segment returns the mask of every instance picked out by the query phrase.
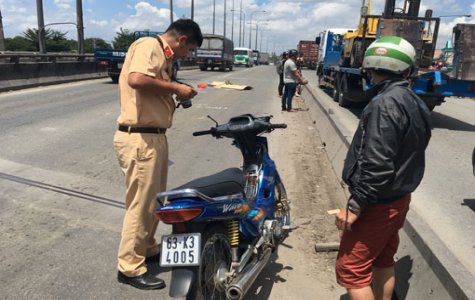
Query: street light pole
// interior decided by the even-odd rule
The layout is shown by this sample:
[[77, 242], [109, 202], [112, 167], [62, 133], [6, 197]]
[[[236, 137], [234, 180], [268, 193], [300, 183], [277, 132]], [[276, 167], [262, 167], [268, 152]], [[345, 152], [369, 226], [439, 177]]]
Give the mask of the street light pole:
[[0, 9], [0, 51], [5, 51], [5, 40], [3, 26], [1, 11]]
[[43, 4], [42, 0], [38, 0], [36, 1], [37, 5], [37, 16], [38, 30], [38, 34], [39, 52], [42, 53], [46, 53], [45, 40], [44, 32], [41, 31], [45, 28], [44, 21]]
[[213, 0], [213, 22], [212, 33], [215, 34], [215, 4], [216, 0]]
[[239, 8], [240, 14], [240, 21], [239, 36], [239, 47], [241, 47], [241, 39], [242, 23], [242, 19], [241, 15], [243, 11], [242, 10], [242, 0], [240, 2], [240, 10]]
[[252, 16], [254, 13], [263, 12], [267, 12], [264, 10], [258, 10], [260, 11], [255, 11], [250, 14], [250, 18], [249, 35], [249, 48], [252, 49], [252, 44], [251, 46], [252, 37], [251, 39], [252, 33]]
[[241, 23], [242, 17], [241, 19], [241, 15], [244, 15], [244, 24], [245, 22], [245, 13], [241, 10], [232, 9], [231, 11], [233, 12], [238, 11], [240, 12], [240, 18], [239, 35], [239, 44], [238, 42], [239, 47], [240, 47], [244, 45], [244, 36], [242, 39], [242, 44], [241, 41], [241, 32], [244, 31], [244, 27], [240, 25], [245, 25]]
[[224, 0], [224, 14], [223, 35], [225, 39], [226, 37], [226, 6], [227, 0]]
[[445, 17], [466, 17], [470, 18], [472, 16], [469, 14], [464, 14], [456, 15], [458, 14], [455, 14], [451, 15], [446, 15], [438, 16], [438, 18]]
[[231, 42], [232, 40], [234, 44], [234, 0], [232, 0], [232, 10], [231, 8], [232, 14], [232, 21], [231, 36]]
[[173, 0], [170, 0], [170, 24], [173, 23]]
[[82, 0], [76, 0], [77, 20], [77, 24], [78, 44], [78, 54], [84, 54], [84, 32], [83, 19]]
[[194, 0], [191, 0], [191, 20], [194, 20]]

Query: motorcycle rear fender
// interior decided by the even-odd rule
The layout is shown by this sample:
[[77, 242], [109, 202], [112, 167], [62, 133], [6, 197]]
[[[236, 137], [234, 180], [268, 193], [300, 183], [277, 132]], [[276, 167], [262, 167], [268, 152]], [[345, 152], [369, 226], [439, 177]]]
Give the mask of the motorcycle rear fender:
[[177, 298], [181, 298], [186, 297], [192, 285], [194, 273], [192, 269], [183, 267], [172, 268], [171, 280], [169, 293], [170, 297]]

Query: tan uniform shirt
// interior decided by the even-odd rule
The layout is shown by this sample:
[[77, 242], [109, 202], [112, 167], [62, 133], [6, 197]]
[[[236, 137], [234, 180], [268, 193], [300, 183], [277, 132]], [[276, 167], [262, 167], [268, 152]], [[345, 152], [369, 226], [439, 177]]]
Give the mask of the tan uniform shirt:
[[173, 52], [166, 42], [162, 40], [163, 46], [163, 50], [157, 38], [153, 37], [143, 37], [132, 43], [128, 50], [121, 72], [119, 81], [120, 91], [120, 101], [121, 111], [117, 120], [119, 124], [129, 126], [167, 128], [171, 127], [173, 114], [175, 110], [175, 103], [171, 94], [166, 94], [157, 92], [136, 90], [130, 87], [127, 82], [128, 75], [134, 72], [141, 73], [160, 80], [170, 81], [169, 70], [171, 69]]

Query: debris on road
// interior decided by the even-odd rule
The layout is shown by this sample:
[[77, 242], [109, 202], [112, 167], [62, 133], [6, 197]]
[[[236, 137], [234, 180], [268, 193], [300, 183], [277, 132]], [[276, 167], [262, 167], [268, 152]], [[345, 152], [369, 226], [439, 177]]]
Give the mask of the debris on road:
[[243, 85], [237, 85], [233, 84], [228, 80], [223, 82], [219, 81], [214, 81], [208, 85], [217, 88], [225, 89], [244, 90], [251, 90], [252, 88], [251, 86]]

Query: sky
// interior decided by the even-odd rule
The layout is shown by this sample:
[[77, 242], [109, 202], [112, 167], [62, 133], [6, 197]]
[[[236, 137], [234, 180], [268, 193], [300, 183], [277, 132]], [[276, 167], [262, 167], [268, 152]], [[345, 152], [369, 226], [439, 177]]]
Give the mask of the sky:
[[[203, 33], [213, 33], [223, 34], [225, 27], [227, 37], [233, 40], [236, 48], [241, 40], [241, 46], [246, 47], [251, 43], [252, 48], [265, 52], [281, 52], [289, 49], [296, 48], [299, 40], [313, 40], [322, 31], [328, 28], [356, 28], [359, 20], [362, 0], [302, 0], [298, 1], [278, 0], [194, 0], [194, 19], [200, 26]], [[83, 10], [83, 21], [85, 29], [85, 38], [101, 38], [110, 43], [121, 28], [131, 31], [140, 30], [164, 31], [170, 23], [170, 5], [172, 1], [174, 20], [181, 18], [191, 18], [191, 0], [153, 0], [149, 1], [131, 0], [82, 0]], [[475, 0], [421, 0], [420, 17], [429, 8], [433, 10], [433, 16], [462, 15], [472, 15], [472, 17], [441, 17], [441, 22], [437, 47], [442, 48], [447, 40], [451, 39], [452, 29], [456, 23], [475, 23]], [[28, 28], [38, 28], [36, 4], [39, 0], [0, 0], [0, 11], [3, 18], [4, 33], [7, 38], [19, 35]], [[57, 23], [76, 23], [76, 0], [42, 0], [44, 9], [44, 24]], [[48, 28], [68, 33], [68, 38], [77, 39], [77, 31], [74, 24], [50, 25]], [[384, 7], [384, 0], [373, 0], [373, 14], [381, 14]], [[402, 0], [396, 0], [396, 7], [402, 7]], [[240, 30], [240, 23], [244, 25], [244, 30]], [[252, 29], [251, 40], [249, 34], [250, 27]]]

